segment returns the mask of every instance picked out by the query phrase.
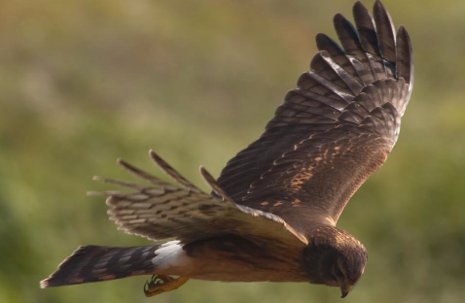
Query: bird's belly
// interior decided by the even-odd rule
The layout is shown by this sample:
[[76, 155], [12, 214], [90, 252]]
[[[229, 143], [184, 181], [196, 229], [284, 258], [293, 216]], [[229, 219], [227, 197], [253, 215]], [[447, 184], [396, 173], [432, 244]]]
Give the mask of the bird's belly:
[[202, 240], [187, 245], [182, 248], [183, 253], [175, 255], [183, 262], [172, 262], [170, 266], [165, 268], [164, 273], [172, 275], [188, 276], [193, 279], [242, 282], [261, 281], [288, 282], [308, 281], [306, 274], [302, 271], [298, 257], [300, 254], [295, 250], [288, 248], [266, 247], [262, 247], [245, 239], [235, 236], [226, 236], [217, 238]]
[[282, 268], [278, 269], [267, 269], [253, 268], [245, 264], [215, 264], [219, 266], [211, 266], [205, 267], [195, 273], [190, 277], [193, 279], [230, 282], [258, 282], [262, 281], [279, 282], [308, 282], [308, 279], [292, 270], [284, 271]]

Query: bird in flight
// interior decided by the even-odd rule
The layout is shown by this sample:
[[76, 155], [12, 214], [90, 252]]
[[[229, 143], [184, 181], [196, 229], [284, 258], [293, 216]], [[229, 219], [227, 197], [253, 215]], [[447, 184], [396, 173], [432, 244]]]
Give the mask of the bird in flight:
[[108, 215], [124, 232], [139, 235], [155, 242], [149, 245], [137, 247], [82, 246], [60, 264], [55, 272], [41, 282], [42, 288], [115, 279], [137, 275], [153, 275], [144, 286], [145, 295], [151, 296], [178, 288], [189, 280], [303, 282], [339, 287], [344, 298], [362, 275], [367, 261], [367, 251], [361, 242], [336, 224], [348, 201], [369, 175], [383, 164], [398, 138], [401, 120], [411, 95], [413, 80], [412, 50], [409, 37], [403, 26], [396, 31], [390, 17], [380, 1], [375, 1], [372, 17], [360, 1], [353, 6], [354, 26], [340, 14], [335, 15], [334, 24], [340, 45], [323, 33], [316, 36], [318, 52], [312, 59], [309, 70], [299, 77], [296, 88], [288, 92], [261, 136], [229, 161], [217, 180], [201, 167], [200, 172], [211, 188], [211, 193], [203, 191], [190, 182], [153, 151], [149, 152], [151, 159], [173, 179], [173, 183], [166, 182], [122, 160], [117, 163], [138, 178], [140, 182], [128, 182], [104, 178], [98, 178], [108, 183], [123, 187], [126, 191], [107, 191], [100, 193], [107, 197]]

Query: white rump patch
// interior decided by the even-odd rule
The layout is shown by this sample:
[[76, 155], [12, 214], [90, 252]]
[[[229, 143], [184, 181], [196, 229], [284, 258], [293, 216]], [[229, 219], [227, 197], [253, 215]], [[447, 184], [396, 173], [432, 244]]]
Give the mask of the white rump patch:
[[189, 258], [186, 254], [182, 247], [182, 244], [177, 240], [173, 241], [170, 241], [163, 244], [157, 249], [155, 251], [156, 256], [152, 259], [152, 263], [159, 269], [164, 270], [175, 267], [181, 267], [187, 265]]

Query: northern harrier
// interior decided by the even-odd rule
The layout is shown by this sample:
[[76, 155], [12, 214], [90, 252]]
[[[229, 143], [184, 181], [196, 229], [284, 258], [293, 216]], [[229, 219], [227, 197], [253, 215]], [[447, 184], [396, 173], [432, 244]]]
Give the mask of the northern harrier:
[[366, 248], [347, 232], [335, 226], [347, 202], [368, 176], [383, 164], [398, 138], [401, 118], [406, 108], [412, 89], [413, 75], [411, 43], [403, 26], [395, 32], [391, 19], [381, 2], [375, 1], [372, 19], [365, 7], [358, 1], [353, 8], [355, 27], [339, 13], [334, 18], [334, 24], [341, 46], [324, 34], [317, 34], [316, 41], [319, 51], [313, 58], [309, 70], [298, 78], [297, 87], [288, 93], [261, 137], [231, 159], [216, 181], [202, 166], [201, 173], [212, 189], [212, 194], [204, 192], [187, 180], [151, 150], [150, 157], [176, 182], [174, 186], [121, 160], [117, 163], [147, 183], [143, 184], [107, 179], [103, 181], [127, 188], [130, 192], [106, 191], [109, 218], [125, 231], [157, 242], [143, 247], [107, 247], [90, 245], [81, 247], [59, 265], [58, 270], [40, 283], [42, 288], [115, 279], [136, 275], [153, 275], [143, 288], [148, 296], [175, 289], [190, 279], [230, 281], [284, 281], [307, 282], [340, 287], [343, 298], [363, 274], [367, 258]]

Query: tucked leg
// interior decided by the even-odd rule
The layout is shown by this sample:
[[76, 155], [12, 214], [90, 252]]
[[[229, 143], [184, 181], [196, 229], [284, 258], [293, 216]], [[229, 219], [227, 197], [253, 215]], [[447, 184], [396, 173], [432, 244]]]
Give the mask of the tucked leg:
[[178, 288], [188, 281], [189, 277], [182, 276], [175, 278], [171, 276], [165, 275], [154, 275], [144, 284], [144, 292], [147, 297], [154, 296], [166, 292], [174, 290]]

